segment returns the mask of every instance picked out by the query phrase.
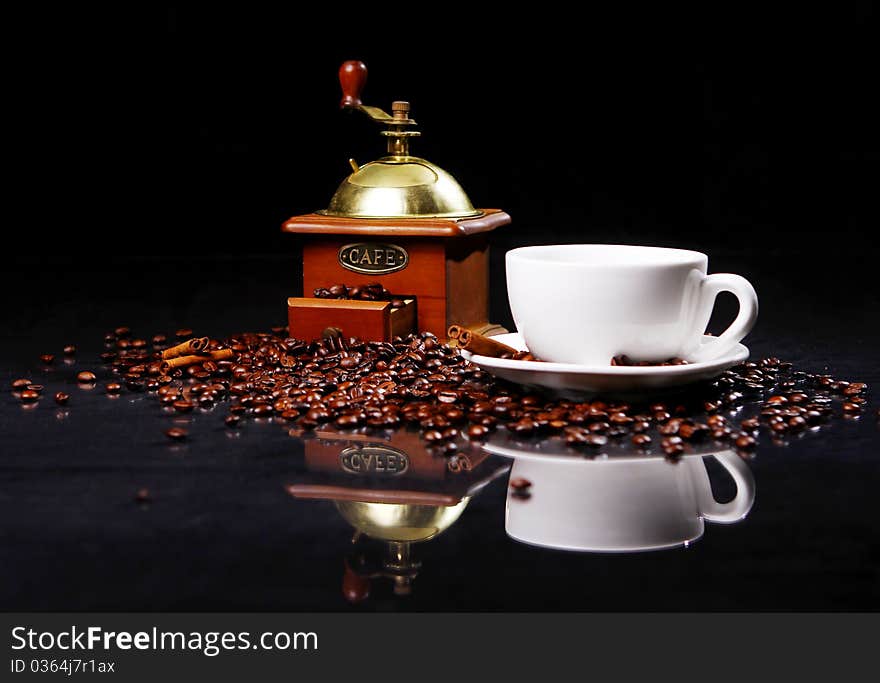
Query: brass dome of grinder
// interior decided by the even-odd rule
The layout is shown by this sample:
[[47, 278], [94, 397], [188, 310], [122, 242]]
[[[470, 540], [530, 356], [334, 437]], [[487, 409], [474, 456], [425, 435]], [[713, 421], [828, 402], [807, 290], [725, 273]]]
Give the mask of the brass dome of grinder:
[[333, 501], [342, 516], [352, 527], [374, 539], [401, 542], [415, 542], [427, 540], [443, 532], [457, 520], [469, 502], [469, 497], [464, 497], [459, 503], [449, 506], [414, 504], [379, 503], [342, 500]]
[[481, 215], [480, 211], [475, 210], [469, 198], [453, 176], [434, 164], [421, 158], [410, 156], [387, 156], [362, 166], [343, 181], [332, 198], [327, 209], [317, 212], [329, 216], [363, 218], [446, 218], [473, 217]]

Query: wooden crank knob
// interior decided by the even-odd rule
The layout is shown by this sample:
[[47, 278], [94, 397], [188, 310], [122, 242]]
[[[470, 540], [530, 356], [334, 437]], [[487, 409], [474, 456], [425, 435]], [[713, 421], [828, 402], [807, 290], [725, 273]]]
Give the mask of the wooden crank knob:
[[366, 82], [367, 74], [367, 70], [366, 66], [363, 62], [356, 60], [344, 61], [339, 70], [339, 79], [343, 95], [340, 105], [341, 108], [355, 108], [360, 107], [362, 103], [360, 97]]

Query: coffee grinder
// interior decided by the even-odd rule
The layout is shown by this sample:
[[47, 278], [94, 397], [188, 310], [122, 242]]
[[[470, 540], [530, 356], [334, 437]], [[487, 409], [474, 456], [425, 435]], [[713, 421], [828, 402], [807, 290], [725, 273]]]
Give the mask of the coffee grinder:
[[408, 595], [422, 565], [412, 546], [435, 538], [457, 521], [472, 498], [491, 482], [509, 473], [510, 464], [483, 451], [477, 446], [449, 458], [432, 453], [415, 431], [402, 429], [372, 434], [317, 432], [304, 441], [305, 471], [285, 488], [296, 499], [333, 501], [337, 511], [355, 532], [343, 565], [343, 592], [347, 600], [358, 602], [369, 596], [371, 583], [377, 579], [389, 579], [396, 595]]
[[[393, 101], [390, 115], [380, 108], [364, 105], [360, 98], [367, 76], [366, 66], [360, 61], [346, 61], [339, 69], [343, 108], [361, 111], [382, 126], [387, 142], [387, 156], [362, 165], [349, 160], [353, 172], [341, 183], [326, 209], [288, 219], [281, 230], [302, 237], [304, 296], [287, 300], [290, 335], [308, 340], [333, 331], [370, 340], [387, 340], [416, 331], [429, 331], [444, 339], [449, 325], [456, 322], [482, 334], [495, 334], [507, 331], [488, 322], [489, 294], [489, 233], [511, 221], [509, 215], [498, 209], [476, 209], [452, 175], [430, 162], [410, 154], [410, 140], [420, 135], [410, 114], [410, 102]], [[364, 285], [377, 282], [403, 302], [392, 308], [390, 302], [319, 298], [310, 297], [314, 290], [335, 284]]]

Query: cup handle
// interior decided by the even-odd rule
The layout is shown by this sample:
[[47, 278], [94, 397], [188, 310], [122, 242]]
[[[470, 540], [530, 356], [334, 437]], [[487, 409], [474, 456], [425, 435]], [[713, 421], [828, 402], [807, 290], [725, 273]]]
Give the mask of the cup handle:
[[717, 296], [721, 292], [732, 292], [739, 300], [739, 311], [735, 320], [720, 336], [703, 343], [689, 356], [689, 360], [696, 362], [707, 361], [721, 356], [731, 351], [753, 328], [758, 314], [758, 299], [753, 286], [744, 278], [736, 274], [720, 273], [706, 276], [702, 281], [699, 295], [697, 320], [708, 321]]
[[722, 523], [734, 523], [739, 521], [747, 515], [753, 506], [755, 498], [755, 480], [750, 468], [741, 457], [731, 451], [714, 454], [714, 456], [732, 477], [737, 487], [737, 493], [733, 500], [726, 503], [718, 503], [714, 498], [711, 490], [711, 486], [699, 487], [697, 495], [700, 515], [707, 521]]

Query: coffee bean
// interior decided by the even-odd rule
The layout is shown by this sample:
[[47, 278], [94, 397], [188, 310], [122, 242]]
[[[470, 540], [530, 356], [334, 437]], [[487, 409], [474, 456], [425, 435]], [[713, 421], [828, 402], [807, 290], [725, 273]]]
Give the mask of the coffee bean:
[[471, 424], [467, 429], [466, 433], [469, 438], [473, 440], [480, 440], [486, 438], [489, 434], [489, 429], [483, 425], [477, 424]]
[[422, 438], [429, 443], [438, 442], [443, 440], [443, 436], [441, 431], [434, 429], [430, 429], [422, 432]]
[[673, 418], [661, 425], [658, 429], [661, 435], [670, 436], [678, 435], [682, 425], [682, 420], [677, 418]]
[[445, 440], [449, 440], [457, 438], [459, 435], [459, 430], [453, 427], [447, 427], [442, 433], [442, 435]]
[[679, 429], [678, 434], [683, 438], [689, 441], [700, 441], [710, 434], [710, 430], [707, 424], [695, 423], [683, 423]]
[[732, 432], [730, 428], [726, 427], [714, 427], [711, 432], [711, 436], [714, 440], [719, 441], [724, 441], [730, 438]]
[[584, 440], [584, 444], [592, 448], [600, 448], [606, 445], [608, 441], [607, 437], [599, 434], [591, 433], [586, 436]]
[[506, 425], [508, 430], [509, 430], [518, 436], [530, 436], [535, 432], [536, 424], [531, 420], [527, 418], [522, 418], [514, 422], [510, 422]]
[[165, 431], [165, 435], [170, 439], [175, 441], [179, 441], [183, 440], [187, 438], [188, 434], [187, 430], [182, 428], [174, 427]]
[[753, 432], [758, 430], [760, 427], [760, 422], [758, 418], [749, 418], [751, 419], [743, 420], [740, 424], [741, 428], [745, 431]]
[[189, 338], [193, 336], [193, 330], [189, 328], [181, 328], [175, 331], [175, 336], [179, 339], [184, 339]]
[[89, 371], [82, 371], [77, 374], [76, 378], [79, 383], [84, 384], [92, 383], [96, 381], [96, 377], [95, 374]]
[[669, 436], [661, 439], [661, 447], [667, 458], [675, 459], [679, 456], [684, 453], [684, 447], [682, 439], [677, 436]]
[[847, 401], [842, 404], [842, 408], [845, 413], [855, 414], [861, 412], [862, 409], [860, 405], [856, 403], [851, 401]]
[[48, 365], [53, 363], [55, 359], [54, 355], [50, 354], [44, 354], [40, 356], [40, 361], [44, 364]]
[[321, 423], [330, 421], [333, 417], [329, 411], [324, 407], [319, 405], [308, 410], [306, 414], [306, 418]]
[[55, 402], [59, 405], [66, 405], [69, 401], [70, 396], [66, 393], [59, 391], [54, 395]]
[[803, 417], [809, 426], [813, 426], [818, 424], [822, 421], [823, 417], [823, 413], [817, 410], [808, 410]]
[[126, 377], [124, 381], [125, 386], [131, 391], [136, 392], [144, 391], [146, 387], [146, 381], [140, 378], [136, 377]]
[[510, 480], [509, 485], [510, 488], [516, 491], [522, 491], [530, 488], [532, 485], [530, 481], [524, 478], [520, 477], [515, 477]]
[[707, 422], [710, 427], [719, 427], [723, 426], [727, 423], [727, 419], [723, 415], [714, 414], [716, 415], [711, 415], [707, 418]]
[[742, 393], [734, 391], [729, 393], [722, 397], [722, 401], [725, 405], [730, 406], [734, 405], [740, 402], [743, 397]]
[[67, 345], [63, 347], [63, 354], [67, 356], [71, 356], [75, 355], [76, 351], [76, 346], [72, 345]]
[[116, 338], [120, 338], [127, 337], [130, 333], [130, 328], [123, 326], [115, 329], [114, 334]]
[[734, 443], [738, 449], [745, 450], [749, 450], [755, 448], [756, 444], [756, 440], [752, 436], [748, 434], [742, 433], [736, 438]]
[[225, 425], [230, 428], [238, 428], [241, 418], [237, 415], [231, 414], [226, 416], [224, 420]]
[[345, 414], [337, 417], [334, 423], [338, 428], [348, 428], [360, 426], [361, 419], [358, 414]]
[[631, 440], [634, 445], [640, 448], [647, 448], [651, 445], [652, 439], [648, 434], [642, 433], [634, 434]]
[[12, 382], [12, 390], [20, 390], [24, 389], [33, 382], [29, 379], [17, 379]]
[[177, 412], [184, 413], [188, 413], [192, 411], [195, 405], [190, 401], [186, 400], [176, 400], [172, 402], [172, 406]]
[[27, 403], [31, 403], [37, 401], [40, 397], [40, 393], [36, 391], [30, 389], [26, 389], [21, 392], [19, 397], [22, 402]]
[[797, 431], [806, 428], [807, 422], [804, 417], [798, 416], [794, 416], [789, 419], [788, 424], [792, 430]]
[[108, 383], [105, 387], [106, 393], [113, 395], [120, 393], [121, 389], [121, 385], [117, 383]]

